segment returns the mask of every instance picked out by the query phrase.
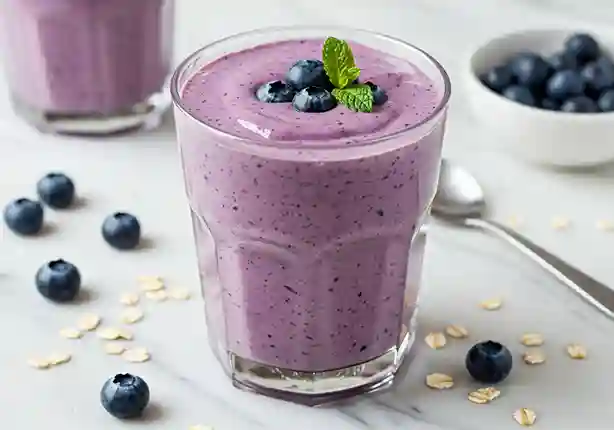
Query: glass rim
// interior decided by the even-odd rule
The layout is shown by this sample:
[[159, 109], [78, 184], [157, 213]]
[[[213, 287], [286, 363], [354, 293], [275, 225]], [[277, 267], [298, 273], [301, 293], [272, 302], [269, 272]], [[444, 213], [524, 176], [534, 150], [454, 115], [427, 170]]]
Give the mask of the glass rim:
[[264, 141], [235, 135], [203, 122], [185, 108], [182, 102], [180, 83], [181, 74], [203, 52], [215, 48], [233, 40], [270, 32], [297, 31], [303, 30], [307, 31], [338, 32], [353, 32], [401, 45], [422, 55], [434, 66], [440, 74], [443, 81], [443, 93], [441, 99], [433, 112], [426, 117], [420, 122], [396, 131], [363, 140], [351, 146], [353, 148], [359, 148], [385, 142], [428, 124], [445, 110], [449, 103], [451, 92], [451, 81], [449, 75], [439, 61], [426, 51], [401, 39], [379, 32], [344, 26], [297, 25], [299, 26], [269, 26], [236, 33], [216, 40], [203, 46], [189, 54], [174, 70], [170, 84], [170, 90], [173, 103], [181, 112], [212, 133], [223, 137], [237, 143], [250, 146], [269, 147], [291, 150], [309, 150], [320, 151], [344, 149], [349, 149], [342, 139], [336, 139], [329, 144], [310, 139], [291, 141], [268, 139]]

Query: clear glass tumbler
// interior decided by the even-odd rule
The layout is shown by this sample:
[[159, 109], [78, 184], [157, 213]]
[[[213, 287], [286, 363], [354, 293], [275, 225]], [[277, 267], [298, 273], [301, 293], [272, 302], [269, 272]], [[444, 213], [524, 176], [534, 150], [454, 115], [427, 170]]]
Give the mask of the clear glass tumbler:
[[[335, 28], [296, 27], [259, 30], [233, 36], [205, 47], [191, 55], [177, 68], [171, 83], [178, 138], [195, 238], [211, 348], [236, 386], [275, 397], [306, 404], [318, 404], [390, 386], [415, 337], [416, 315], [425, 237], [423, 229], [436, 189], [450, 88], [449, 78], [441, 65], [427, 53], [403, 41], [365, 31]], [[364, 45], [418, 67], [432, 82], [441, 99], [427, 119], [396, 132], [353, 145], [335, 140], [328, 142], [255, 140], [226, 133], [195, 118], [182, 102], [184, 85], [204, 66], [232, 53], [279, 41], [321, 39], [331, 36]]]
[[174, 0], [0, 0], [0, 39], [2, 43], [5, 70], [13, 105], [19, 115], [43, 132], [90, 135], [105, 135], [142, 128], [154, 128], [159, 124], [163, 113], [170, 105], [168, 85], [171, 70], [174, 16]]

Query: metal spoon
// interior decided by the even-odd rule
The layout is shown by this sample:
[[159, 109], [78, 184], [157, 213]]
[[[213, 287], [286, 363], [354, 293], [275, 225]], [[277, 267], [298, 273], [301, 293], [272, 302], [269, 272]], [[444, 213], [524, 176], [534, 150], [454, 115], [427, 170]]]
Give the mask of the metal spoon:
[[486, 203], [483, 191], [476, 179], [467, 171], [443, 159], [440, 172], [438, 188], [432, 206], [432, 214], [439, 219], [467, 227], [483, 229], [506, 241], [538, 264], [586, 301], [608, 317], [614, 319], [614, 290], [611, 289], [543, 249], [513, 230], [494, 221], [485, 218], [486, 212]]

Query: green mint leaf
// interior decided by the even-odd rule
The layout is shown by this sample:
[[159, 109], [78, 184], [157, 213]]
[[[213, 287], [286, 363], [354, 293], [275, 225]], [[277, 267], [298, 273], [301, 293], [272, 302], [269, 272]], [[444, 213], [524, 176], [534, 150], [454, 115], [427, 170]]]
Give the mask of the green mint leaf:
[[352, 51], [347, 42], [329, 36], [325, 41], [323, 45], [322, 52], [323, 62], [325, 71], [331, 82], [336, 88], [343, 89], [354, 81], [359, 75], [360, 71], [356, 66]]
[[373, 96], [371, 88], [365, 84], [355, 84], [342, 89], [338, 88], [333, 89], [332, 93], [338, 102], [354, 111], [367, 113], [372, 112], [373, 104]]

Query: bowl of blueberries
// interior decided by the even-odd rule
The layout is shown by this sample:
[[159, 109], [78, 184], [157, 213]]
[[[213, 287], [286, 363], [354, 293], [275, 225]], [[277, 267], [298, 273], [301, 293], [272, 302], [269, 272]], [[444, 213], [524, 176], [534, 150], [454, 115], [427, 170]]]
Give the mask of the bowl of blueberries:
[[614, 35], [609, 39], [590, 32], [549, 29], [523, 31], [498, 37], [491, 40], [472, 53], [469, 61], [468, 78], [469, 99], [477, 119], [494, 133], [498, 143], [533, 162], [561, 167], [590, 167], [614, 161], [614, 50]]

